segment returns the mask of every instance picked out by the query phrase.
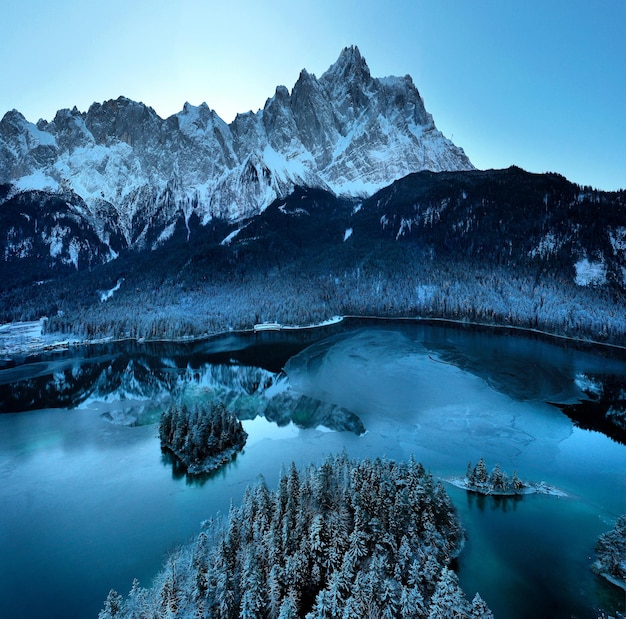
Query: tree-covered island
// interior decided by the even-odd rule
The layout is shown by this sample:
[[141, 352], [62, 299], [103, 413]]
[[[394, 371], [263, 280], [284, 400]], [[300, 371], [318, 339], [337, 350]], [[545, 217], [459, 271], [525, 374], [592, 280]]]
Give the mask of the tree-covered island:
[[162, 448], [174, 454], [185, 466], [189, 475], [197, 475], [211, 472], [232, 459], [235, 454], [243, 448], [247, 435], [241, 423], [233, 413], [229, 412], [222, 403], [215, 402], [208, 404], [197, 404], [190, 407], [183, 403], [173, 403], [160, 415], [159, 434]]
[[281, 474], [276, 490], [270, 491], [263, 479], [246, 490], [241, 506], [232, 506], [228, 518], [208, 520], [196, 540], [172, 554], [150, 589], [144, 589], [135, 581], [127, 599], [111, 590], [99, 619], [125, 619], [147, 617], [234, 619], [266, 618], [271, 619], [318, 619], [340, 617], [347, 619], [387, 618], [392, 619], [416, 618], [441, 619], [455, 617], [493, 619], [491, 611], [477, 593], [470, 603], [461, 589], [450, 564], [463, 548], [464, 533], [458, 516], [445, 489], [419, 463], [382, 460], [352, 460], [345, 454], [328, 457], [322, 464], [299, 471], [293, 464]]
[[481, 457], [476, 465], [468, 464], [465, 478], [453, 478], [448, 481], [457, 487], [483, 495], [502, 496], [511, 496], [536, 493], [541, 494], [549, 494], [557, 496], [566, 496], [564, 492], [544, 482], [530, 482], [521, 480], [515, 470], [511, 478], [497, 463], [490, 473], [488, 472], [484, 458]]

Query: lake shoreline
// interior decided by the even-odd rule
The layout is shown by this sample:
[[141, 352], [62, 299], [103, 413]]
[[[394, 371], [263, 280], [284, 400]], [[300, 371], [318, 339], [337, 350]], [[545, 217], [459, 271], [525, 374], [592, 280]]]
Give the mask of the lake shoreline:
[[[456, 328], [507, 334], [513, 333], [535, 337], [547, 341], [573, 346], [581, 350], [591, 350], [608, 354], [618, 354], [626, 351], [626, 346], [614, 343], [579, 338], [522, 326], [494, 324], [457, 319], [410, 316], [343, 315], [308, 325], [299, 325], [279, 324], [279, 328], [265, 329], [255, 325], [242, 329], [229, 329], [200, 335], [165, 338], [128, 337], [116, 338], [112, 336], [92, 339], [68, 338], [59, 333], [42, 333], [44, 318], [36, 321], [0, 324], [0, 367], [13, 356], [26, 357], [47, 352], [63, 351], [96, 345], [132, 342], [139, 344], [190, 344], [208, 341], [229, 335], [259, 335], [267, 331], [276, 332], [294, 332], [333, 327], [351, 320], [356, 321], [390, 323], [412, 323], [430, 326], [450, 326]], [[7, 332], [3, 339], [10, 339], [11, 330], [24, 330], [26, 325], [40, 325], [40, 332], [15, 344], [2, 345], [3, 332]]]

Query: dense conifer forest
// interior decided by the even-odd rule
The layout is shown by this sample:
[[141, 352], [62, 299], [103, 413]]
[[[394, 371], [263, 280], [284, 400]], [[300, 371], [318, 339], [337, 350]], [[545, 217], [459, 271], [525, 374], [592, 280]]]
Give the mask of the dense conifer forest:
[[241, 423], [233, 413], [227, 410], [223, 403], [216, 402], [208, 404], [197, 404], [189, 407], [184, 403], [172, 403], [161, 415], [159, 426], [159, 434], [162, 448], [170, 451], [185, 465], [188, 474], [193, 475], [210, 472], [231, 460], [234, 455], [244, 447], [247, 436]]
[[615, 584], [626, 590], [626, 513], [618, 519], [613, 529], [601, 535], [598, 539], [595, 549], [598, 559], [594, 566], [594, 570], [607, 578]]
[[393, 462], [384, 459], [354, 461], [345, 454], [328, 457], [322, 464], [299, 471], [293, 464], [281, 473], [276, 491], [270, 491], [263, 479], [247, 489], [241, 506], [233, 506], [227, 518], [217, 516], [205, 522], [197, 538], [171, 555], [150, 589], [142, 588], [136, 580], [126, 598], [111, 590], [98, 619], [219, 618], [319, 619], [339, 616], [346, 619], [391, 618], [493, 618], [489, 609], [477, 593], [470, 602], [460, 588], [450, 564], [463, 547], [464, 531], [445, 489], [418, 462]]

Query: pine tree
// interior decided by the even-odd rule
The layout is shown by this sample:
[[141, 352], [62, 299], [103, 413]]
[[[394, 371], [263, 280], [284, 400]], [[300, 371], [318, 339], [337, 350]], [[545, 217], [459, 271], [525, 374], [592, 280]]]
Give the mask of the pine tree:
[[488, 480], [488, 475], [484, 459], [485, 458], [481, 457], [478, 462], [474, 470], [474, 475], [475, 483], [481, 484], [485, 484]]
[[493, 614], [484, 601], [478, 593], [476, 593], [471, 605], [470, 617], [474, 619], [495, 619]]
[[467, 616], [467, 602], [463, 593], [458, 584], [458, 580], [454, 572], [444, 567], [432, 598], [428, 619], [448, 619], [459, 616]]
[[298, 619], [298, 609], [293, 595], [288, 595], [282, 602], [278, 616], [278, 619]]
[[263, 580], [261, 570], [258, 564], [253, 550], [250, 548], [247, 552], [243, 569], [242, 580], [243, 597], [241, 603], [240, 619], [256, 619], [262, 616], [262, 611], [264, 607], [263, 594]]
[[144, 619], [147, 609], [147, 603], [148, 591], [140, 586], [138, 580], [134, 579], [132, 586], [127, 599], [124, 605], [125, 615], [128, 619]]
[[118, 617], [122, 617], [123, 598], [115, 590], [111, 589], [104, 603], [104, 607], [100, 612], [97, 619], [117, 619]]
[[502, 472], [498, 464], [496, 464], [489, 477], [489, 483], [497, 490], [504, 490], [504, 477]]

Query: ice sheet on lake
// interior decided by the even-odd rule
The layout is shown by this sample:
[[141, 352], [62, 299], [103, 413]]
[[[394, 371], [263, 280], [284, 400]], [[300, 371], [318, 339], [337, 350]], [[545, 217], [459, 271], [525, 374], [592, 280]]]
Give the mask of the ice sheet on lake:
[[361, 418], [367, 430], [373, 430], [401, 443], [421, 445], [425, 450], [436, 444], [450, 450], [470, 447], [473, 453], [509, 460], [523, 454], [529, 458], [538, 453], [548, 462], [558, 454], [558, 444], [572, 434], [571, 423], [553, 407], [541, 402], [521, 402], [493, 389], [485, 379], [460, 369], [399, 332], [369, 329], [338, 336], [312, 346], [291, 359], [285, 369], [293, 389], [310, 396], [351, 410]]

